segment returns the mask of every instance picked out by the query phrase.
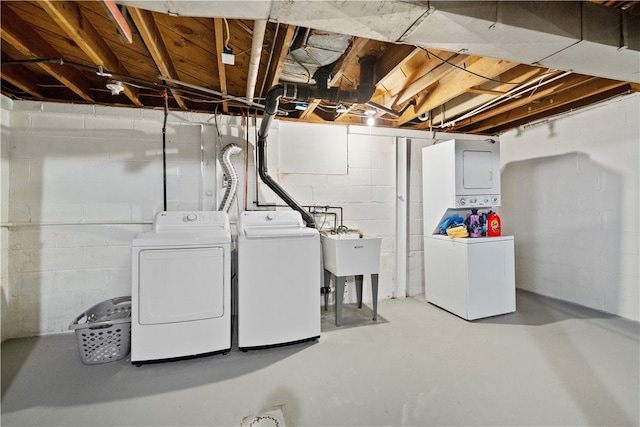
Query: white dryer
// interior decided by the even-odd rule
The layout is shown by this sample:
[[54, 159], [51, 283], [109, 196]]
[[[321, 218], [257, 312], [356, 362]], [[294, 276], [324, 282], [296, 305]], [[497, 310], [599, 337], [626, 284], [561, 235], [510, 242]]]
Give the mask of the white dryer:
[[238, 345], [241, 350], [275, 346], [316, 339], [320, 336], [320, 319], [321, 247], [318, 230], [305, 227], [299, 211], [246, 211], [241, 213], [238, 223], [238, 266], [237, 275]]
[[202, 212], [160, 212], [155, 216], [153, 230], [136, 236], [132, 243], [132, 314], [131, 337], [131, 363], [139, 363], [229, 351], [231, 347], [231, 329], [230, 244], [231, 240], [228, 216], [225, 212], [206, 211]]

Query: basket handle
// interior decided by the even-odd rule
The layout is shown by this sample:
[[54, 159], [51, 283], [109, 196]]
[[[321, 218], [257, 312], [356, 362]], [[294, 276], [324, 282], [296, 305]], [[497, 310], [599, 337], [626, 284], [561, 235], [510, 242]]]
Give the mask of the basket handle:
[[131, 297], [129, 296], [119, 296], [121, 297], [116, 297], [111, 299], [111, 301], [114, 305], [118, 305], [124, 302], [131, 302]]
[[[68, 329], [74, 330], [80, 328], [87, 327], [87, 322], [80, 324], [79, 322], [83, 317], [87, 317], [88, 312], [92, 310], [95, 306], [90, 309], [85, 311], [76, 317], [69, 325]], [[95, 326], [111, 326], [115, 324], [125, 323], [131, 320], [127, 318], [125, 319], [116, 319], [104, 321], [101, 321], [99, 325]], [[116, 297], [111, 299], [112, 304], [117, 305], [122, 303], [131, 302], [131, 296], [122, 296], [120, 297]]]
[[128, 323], [131, 321], [129, 318], [125, 318], [109, 320], [102, 321], [94, 323], [77, 323], [78, 320], [83, 317], [84, 313], [79, 316], [76, 320], [69, 325], [69, 329], [74, 330], [82, 328], [89, 329], [103, 328], [123, 323]]

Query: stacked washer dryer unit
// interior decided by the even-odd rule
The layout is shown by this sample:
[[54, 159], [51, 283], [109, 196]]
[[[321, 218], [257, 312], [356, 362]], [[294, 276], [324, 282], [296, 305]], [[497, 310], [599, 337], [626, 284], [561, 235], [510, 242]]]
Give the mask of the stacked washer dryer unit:
[[423, 148], [423, 198], [425, 289], [425, 297], [427, 301], [467, 320], [483, 318], [515, 311], [514, 236], [467, 238], [453, 238], [440, 234], [440, 224], [454, 214], [466, 219], [471, 212], [471, 208], [476, 208], [484, 212], [501, 205], [500, 182], [500, 145], [498, 140], [491, 139], [483, 140], [454, 139]]
[[159, 212], [155, 217], [152, 231], [137, 235], [132, 242], [132, 318], [131, 363], [141, 363], [220, 352], [227, 353], [231, 347], [231, 331], [230, 244], [231, 240], [228, 215], [224, 212], [207, 211], [203, 212]]
[[241, 350], [269, 347], [317, 339], [320, 335], [320, 311], [321, 249], [319, 233], [316, 229], [306, 227], [299, 212], [295, 211], [246, 211], [241, 213], [238, 223], [238, 266], [237, 275], [238, 345]]

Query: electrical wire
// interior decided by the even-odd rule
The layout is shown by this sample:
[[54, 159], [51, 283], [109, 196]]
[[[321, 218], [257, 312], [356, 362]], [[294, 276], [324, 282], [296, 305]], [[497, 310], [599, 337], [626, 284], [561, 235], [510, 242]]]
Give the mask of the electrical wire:
[[224, 48], [228, 50], [229, 50], [229, 44], [230, 34], [228, 22], [226, 18], [223, 18], [223, 21], [225, 25], [226, 34], [225, 39]]
[[460, 70], [464, 71], [468, 73], [487, 80], [502, 84], [513, 85], [518, 85], [522, 82], [509, 82], [484, 76], [480, 74], [476, 73], [458, 65], [453, 63], [452, 62], [437, 55], [425, 48], [420, 46], [418, 46], [421, 50], [425, 51], [429, 55], [433, 56], [439, 60], [452, 66]]

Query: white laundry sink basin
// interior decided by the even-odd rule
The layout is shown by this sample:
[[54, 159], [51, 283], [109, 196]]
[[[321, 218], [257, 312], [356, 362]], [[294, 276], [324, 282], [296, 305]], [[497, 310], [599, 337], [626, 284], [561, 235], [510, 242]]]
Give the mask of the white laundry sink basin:
[[323, 254], [324, 268], [336, 276], [347, 276], [371, 274], [379, 274], [380, 255], [381, 238], [367, 236], [361, 237], [357, 234], [344, 234], [326, 235], [322, 234], [321, 239]]

